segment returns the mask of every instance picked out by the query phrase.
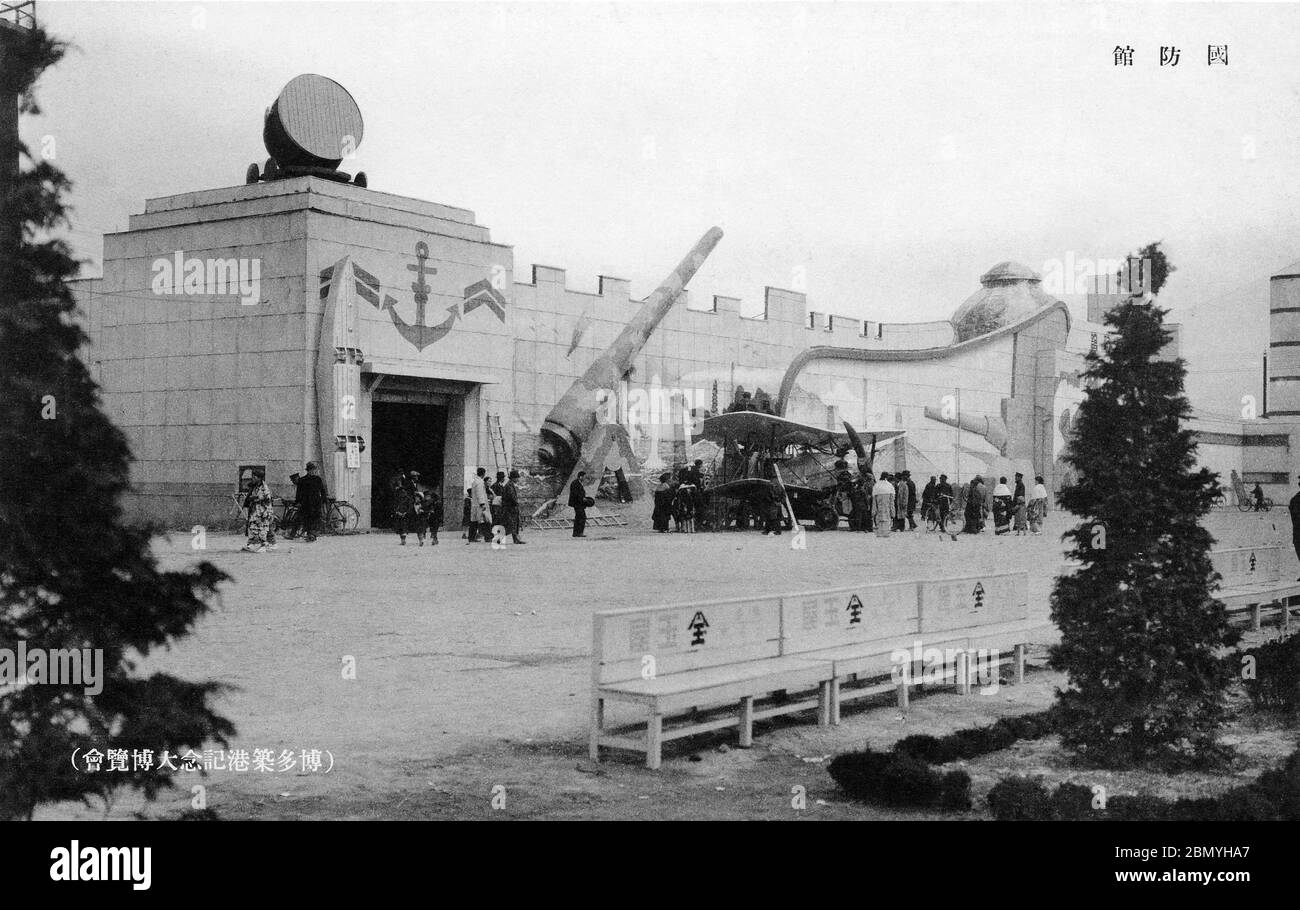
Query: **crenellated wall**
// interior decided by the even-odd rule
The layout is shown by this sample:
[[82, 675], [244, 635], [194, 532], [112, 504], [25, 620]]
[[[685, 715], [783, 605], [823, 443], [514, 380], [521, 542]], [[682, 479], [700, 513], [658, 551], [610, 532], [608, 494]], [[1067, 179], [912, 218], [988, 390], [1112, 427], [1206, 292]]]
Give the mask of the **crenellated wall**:
[[[152, 199], [124, 233], [106, 237], [104, 277], [77, 284], [92, 342], [88, 355], [104, 387], [106, 408], [127, 428], [137, 460], [133, 475], [135, 504], [143, 514], [177, 526], [225, 514], [238, 464], [265, 464], [276, 494], [292, 493], [286, 477], [308, 460], [322, 462], [332, 490], [355, 500], [367, 522], [382, 505], [385, 463], [369, 444], [351, 461], [346, 440], [373, 440], [375, 407], [382, 402], [422, 401], [447, 408], [441, 482], [449, 506], [457, 503], [475, 467], [535, 469], [539, 429], [551, 409], [623, 330], [642, 305], [625, 279], [599, 275], [594, 293], [569, 289], [565, 269], [537, 264], [520, 281], [511, 246], [495, 243], [470, 211], [308, 177]], [[1064, 327], [1046, 317], [990, 342], [961, 346], [949, 321], [908, 324], [865, 321], [813, 310], [802, 292], [768, 286], [753, 317], [740, 297], [689, 289], [666, 314], [612, 394], [647, 472], [686, 458], [692, 418], [726, 410], [740, 388], [805, 423], [835, 427], [840, 419], [909, 430], [909, 442], [893, 448], [894, 466], [940, 464], [957, 456], [952, 429], [925, 416], [960, 387], [962, 409], [1006, 421], [1018, 437], [1009, 457], [1036, 466], [1057, 451], [1052, 423]], [[151, 294], [150, 268], [178, 249], [191, 256], [257, 260], [262, 270], [260, 299], [250, 305], [228, 298]], [[962, 468], [999, 454], [970, 433], [962, 438]], [[863, 363], [821, 358], [801, 376], [797, 367], [819, 349], [861, 355]], [[488, 430], [499, 417], [502, 440]]]

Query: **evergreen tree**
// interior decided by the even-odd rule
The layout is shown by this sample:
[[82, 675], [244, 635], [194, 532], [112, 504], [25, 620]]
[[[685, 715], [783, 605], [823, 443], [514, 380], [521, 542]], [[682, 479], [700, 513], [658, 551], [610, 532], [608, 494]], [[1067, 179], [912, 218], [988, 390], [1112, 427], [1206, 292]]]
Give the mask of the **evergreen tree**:
[[[151, 798], [170, 781], [155, 769], [89, 773], [72, 769], [73, 750], [146, 749], [179, 753], [212, 740], [223, 744], [235, 728], [209, 706], [220, 684], [187, 682], [165, 674], [139, 675], [135, 665], [154, 648], [172, 644], [191, 630], [225, 575], [206, 562], [186, 571], [161, 572], [150, 550], [153, 528], [124, 524], [119, 499], [128, 485], [129, 448], [124, 436], [101, 411], [98, 389], [76, 353], [88, 339], [72, 319], [76, 304], [65, 282], [78, 268], [63, 241], [37, 238], [67, 223], [61, 196], [70, 183], [49, 161], [34, 162], [22, 148], [24, 167], [3, 204], [4, 230], [14, 228], [0, 258], [0, 646], [20, 678], [29, 668], [13, 666], [20, 642], [28, 649], [102, 649], [102, 691], [92, 695], [81, 684], [13, 684], [0, 688], [0, 818], [28, 818], [42, 802], [103, 797], [124, 784], [142, 790]], [[23, 113], [38, 112], [30, 91], [41, 71], [61, 58], [64, 46], [38, 29], [4, 61], [4, 91], [18, 93]]]
[[[1215, 735], [1223, 714], [1222, 694], [1234, 672], [1223, 652], [1240, 638], [1229, 626], [1225, 607], [1210, 595], [1216, 575], [1208, 555], [1214, 539], [1199, 523], [1219, 491], [1216, 473], [1196, 466], [1196, 443], [1186, 423], [1191, 408], [1183, 392], [1184, 361], [1154, 359], [1171, 337], [1163, 322], [1166, 311], [1135, 295], [1108, 312], [1104, 322], [1116, 332], [1099, 353], [1087, 355], [1087, 395], [1078, 410], [1073, 441], [1064, 459], [1078, 475], [1059, 495], [1060, 505], [1084, 521], [1065, 535], [1081, 567], [1077, 573], [1059, 578], [1052, 597], [1052, 615], [1062, 639], [1051, 651], [1052, 665], [1068, 673], [1068, 686], [1056, 694], [1064, 744], [1092, 762], [1121, 766], [1145, 760], [1168, 762], [1203, 760], [1216, 754]], [[1158, 254], [1160, 282], [1151, 282], [1156, 293], [1170, 269], [1156, 243], [1142, 252]]]

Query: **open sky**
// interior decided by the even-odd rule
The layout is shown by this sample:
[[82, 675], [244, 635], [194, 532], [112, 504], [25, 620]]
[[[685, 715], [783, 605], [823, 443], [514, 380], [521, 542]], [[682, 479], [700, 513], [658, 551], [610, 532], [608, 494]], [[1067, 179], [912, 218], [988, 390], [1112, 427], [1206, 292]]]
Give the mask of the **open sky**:
[[[1160, 297], [1182, 324], [1193, 402], [1207, 411], [1235, 415], [1242, 394], [1260, 394], [1260, 357], [1268, 343], [1268, 276], [1300, 258], [1296, 186], [1300, 163], [1300, 6], [1277, 4], [579, 4], [239, 2], [92, 3], [38, 2], [38, 19], [76, 47], [37, 87], [44, 114], [23, 123], [25, 142], [46, 149], [75, 182], [72, 243], [97, 275], [102, 233], [121, 230], [149, 197], [240, 184], [248, 163], [264, 160], [261, 117], [288, 79], [307, 71], [331, 76], [350, 90], [365, 116], [365, 137], [350, 168], [367, 171], [371, 188], [473, 209], [497, 242], [513, 245], [519, 279], [534, 262], [568, 269], [570, 288], [594, 291], [598, 274], [631, 279], [635, 296], [646, 295], [711, 224], [727, 235], [692, 285], [694, 295], [734, 295], [755, 307], [766, 284], [808, 291], [810, 309], [881, 321], [938, 320], [950, 316], [990, 265], [1009, 258], [1041, 270], [1049, 260], [1116, 258], [1151, 240], [1163, 240], [1177, 271]], [[1209, 44], [1228, 46], [1228, 65], [1207, 66]], [[1114, 66], [1116, 45], [1134, 48], [1132, 67]], [[1161, 45], [1180, 49], [1177, 66], [1159, 65]]]

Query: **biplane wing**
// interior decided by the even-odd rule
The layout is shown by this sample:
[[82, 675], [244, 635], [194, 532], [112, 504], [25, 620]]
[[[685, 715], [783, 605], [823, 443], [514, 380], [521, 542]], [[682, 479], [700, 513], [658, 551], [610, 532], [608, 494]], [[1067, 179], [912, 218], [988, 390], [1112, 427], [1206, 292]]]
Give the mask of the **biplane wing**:
[[[733, 498], [744, 498], [768, 489], [774, 485], [775, 481], [770, 479], [756, 478], [739, 478], [722, 482], [709, 487], [709, 492], [715, 495]], [[801, 494], [816, 494], [818, 490], [795, 483], [786, 482], [784, 486], [789, 492]]]
[[[755, 411], [737, 411], [706, 418], [702, 423], [700, 433], [693, 435], [693, 443], [705, 438], [720, 446], [732, 441], [744, 444], [762, 445], [774, 449], [783, 449], [792, 445], [823, 451], [854, 449], [854, 440], [848, 432], [837, 432], [800, 423], [773, 415]], [[895, 428], [868, 428], [856, 431], [856, 435], [871, 445], [878, 445], [904, 435], [906, 430]]]

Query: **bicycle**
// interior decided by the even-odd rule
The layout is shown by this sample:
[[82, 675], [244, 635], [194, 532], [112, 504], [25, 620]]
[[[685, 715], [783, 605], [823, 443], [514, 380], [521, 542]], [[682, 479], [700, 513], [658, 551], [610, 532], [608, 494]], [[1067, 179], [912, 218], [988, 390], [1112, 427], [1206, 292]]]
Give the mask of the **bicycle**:
[[[322, 509], [320, 526], [331, 534], [340, 534], [354, 530], [358, 527], [360, 515], [358, 510], [345, 500], [326, 499]], [[287, 539], [293, 539], [300, 532], [301, 525], [297, 503], [285, 501], [285, 509], [280, 523], [285, 530], [283, 536]]]
[[[939, 530], [941, 526], [941, 503], [931, 503], [925, 511], [924, 517], [927, 533], [933, 531]], [[948, 512], [947, 520], [952, 520], [951, 509], [952, 496], [942, 495], [941, 500], [947, 500]]]
[[1264, 496], [1257, 506], [1253, 498], [1247, 497], [1238, 500], [1237, 507], [1240, 512], [1260, 511], [1269, 512], [1274, 504], [1271, 498]]

